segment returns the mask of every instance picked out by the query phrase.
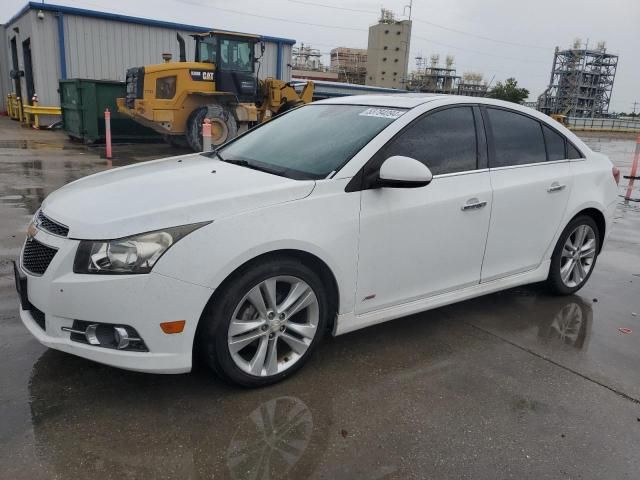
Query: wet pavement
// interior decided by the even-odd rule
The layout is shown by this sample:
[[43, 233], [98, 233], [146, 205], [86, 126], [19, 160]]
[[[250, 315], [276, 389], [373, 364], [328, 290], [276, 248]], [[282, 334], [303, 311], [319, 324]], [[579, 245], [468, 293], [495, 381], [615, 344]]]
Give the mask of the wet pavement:
[[[588, 284], [576, 296], [552, 297], [536, 286], [513, 289], [326, 340], [302, 372], [282, 384], [253, 392], [224, 385], [202, 368], [186, 375], [166, 376], [130, 373], [43, 348], [19, 322], [10, 261], [18, 256], [27, 222], [45, 196], [63, 184], [102, 169], [169, 154], [168, 147], [153, 145], [115, 146], [115, 162], [107, 163], [101, 149], [70, 144], [60, 132], [32, 132], [0, 117], [0, 401], [0, 479], [79, 478], [288, 479], [523, 478], [638, 479], [640, 467], [640, 203], [620, 204], [609, 241]], [[634, 147], [633, 137], [588, 136], [587, 143], [606, 154], [628, 175]]]

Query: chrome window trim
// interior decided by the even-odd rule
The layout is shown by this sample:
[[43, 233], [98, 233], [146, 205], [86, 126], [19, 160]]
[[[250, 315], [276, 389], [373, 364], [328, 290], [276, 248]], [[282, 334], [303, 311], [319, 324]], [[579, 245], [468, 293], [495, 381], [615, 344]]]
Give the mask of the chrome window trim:
[[458, 176], [478, 173], [487, 172], [491, 169], [487, 168], [483, 168], [485, 169], [480, 169], [468, 170], [459, 172], [455, 172], [443, 174], [434, 175], [432, 179], [443, 178]]
[[494, 171], [505, 170], [509, 169], [522, 168], [546, 165], [564, 163], [568, 163], [572, 160], [566, 159], [562, 160], [549, 161], [515, 165], [510, 165], [498, 167], [489, 168], [490, 171]]

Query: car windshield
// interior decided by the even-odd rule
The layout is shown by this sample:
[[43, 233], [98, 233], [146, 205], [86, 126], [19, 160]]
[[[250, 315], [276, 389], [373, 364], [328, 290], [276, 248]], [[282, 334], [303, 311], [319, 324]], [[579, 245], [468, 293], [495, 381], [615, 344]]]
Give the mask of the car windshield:
[[277, 117], [220, 149], [216, 152], [221, 159], [295, 179], [318, 179], [325, 178], [342, 167], [362, 148], [383, 129], [404, 113], [406, 109], [350, 105], [313, 104], [299, 108]]

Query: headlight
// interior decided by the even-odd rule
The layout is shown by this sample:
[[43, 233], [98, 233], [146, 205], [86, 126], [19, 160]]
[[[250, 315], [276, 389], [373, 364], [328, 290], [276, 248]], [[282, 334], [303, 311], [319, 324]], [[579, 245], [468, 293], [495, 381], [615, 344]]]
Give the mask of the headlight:
[[188, 234], [211, 222], [203, 222], [160, 230], [114, 240], [96, 241], [81, 241], [74, 260], [74, 273], [117, 274], [136, 274], [149, 273], [161, 256], [174, 244]]

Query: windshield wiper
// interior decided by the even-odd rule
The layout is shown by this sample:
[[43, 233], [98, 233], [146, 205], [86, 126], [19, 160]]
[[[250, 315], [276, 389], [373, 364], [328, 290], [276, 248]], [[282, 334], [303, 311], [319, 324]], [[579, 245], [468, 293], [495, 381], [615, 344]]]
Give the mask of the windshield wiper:
[[285, 176], [283, 171], [267, 167], [261, 166], [243, 159], [228, 159], [224, 158], [216, 151], [216, 156], [222, 161], [228, 163], [263, 172], [281, 176]]
[[223, 159], [218, 155], [219, 158], [223, 161], [227, 163], [228, 163], [245, 167], [251, 167], [252, 165], [247, 160], [235, 159]]

